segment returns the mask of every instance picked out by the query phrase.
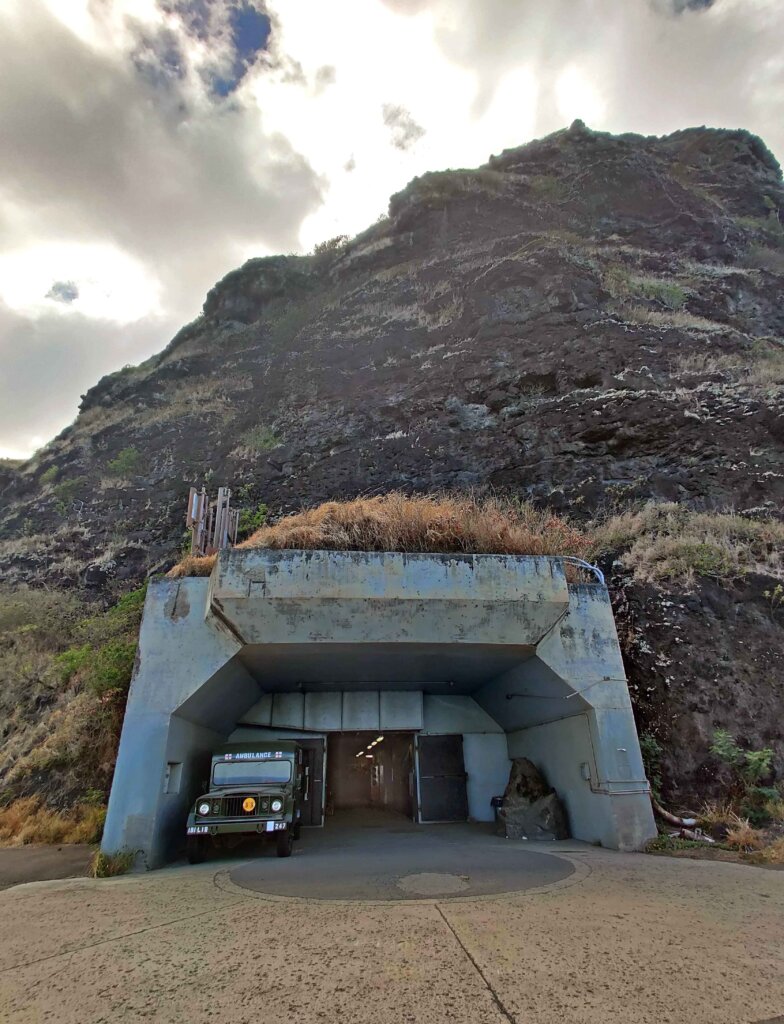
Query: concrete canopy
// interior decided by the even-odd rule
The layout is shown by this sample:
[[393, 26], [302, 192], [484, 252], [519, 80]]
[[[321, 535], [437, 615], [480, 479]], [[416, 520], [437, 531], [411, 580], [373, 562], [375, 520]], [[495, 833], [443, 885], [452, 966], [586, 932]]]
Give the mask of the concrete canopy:
[[[636, 848], [655, 831], [607, 589], [598, 584], [569, 586], [559, 558], [244, 549], [222, 552], [210, 579], [163, 580], [150, 584], [141, 630], [138, 663], [130, 691], [102, 848], [141, 850], [150, 866], [161, 864], [177, 848], [188, 806], [198, 793], [211, 752], [256, 707], [256, 722], [298, 729], [339, 729], [375, 694], [375, 708], [393, 707], [395, 692], [448, 700], [453, 728], [468, 733], [476, 726], [458, 727], [455, 701], [469, 701], [473, 722], [481, 716], [506, 735], [506, 756], [528, 756], [540, 766], [566, 803], [574, 837], [625, 848]], [[326, 709], [341, 695], [342, 719], [330, 719]], [[421, 729], [421, 712], [406, 728]]]

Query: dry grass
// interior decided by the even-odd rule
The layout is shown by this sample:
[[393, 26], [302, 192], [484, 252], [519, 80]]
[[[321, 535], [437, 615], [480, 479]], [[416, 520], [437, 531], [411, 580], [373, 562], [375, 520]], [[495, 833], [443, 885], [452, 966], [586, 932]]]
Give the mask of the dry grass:
[[94, 878], [100, 878], [115, 877], [126, 873], [132, 868], [135, 857], [134, 851], [121, 851], [114, 853], [105, 853], [99, 850], [95, 854], [90, 865], [90, 876]]
[[592, 531], [591, 552], [593, 556], [622, 552], [621, 562], [641, 581], [672, 579], [688, 580], [697, 575], [731, 578], [756, 570], [774, 576], [784, 576], [784, 523], [776, 520], [752, 520], [733, 513], [715, 513], [693, 512], [675, 502], [649, 505], [611, 517], [595, 526]]
[[328, 503], [283, 518], [274, 525], [264, 526], [239, 546], [281, 549], [308, 549], [537, 555], [584, 555], [589, 540], [581, 531], [553, 513], [538, 510], [527, 504], [509, 502], [495, 497], [481, 499], [473, 496], [430, 495], [409, 497], [398, 492], [381, 496]]
[[760, 270], [764, 270], [777, 275], [784, 275], [784, 252], [779, 248], [774, 248], [764, 245], [752, 245], [749, 249], [744, 262], [747, 267]]
[[[409, 497], [397, 491], [383, 496], [325, 503], [315, 508], [292, 514], [258, 530], [238, 547], [245, 548], [348, 550], [438, 553], [473, 553], [535, 555], [585, 555], [589, 542], [584, 533], [557, 515], [538, 510], [527, 504], [508, 501], [494, 497], [480, 499], [473, 496], [434, 495]], [[173, 578], [210, 575], [216, 558], [187, 556], [167, 574]]]
[[[332, 502], [285, 517], [256, 531], [239, 548], [305, 549], [537, 555], [571, 555], [594, 558], [609, 554], [620, 556], [624, 565], [641, 581], [672, 579], [690, 580], [697, 575], [731, 578], [756, 570], [772, 576], [784, 576], [784, 523], [774, 520], [753, 520], [731, 513], [695, 513], [675, 503], [652, 504], [607, 518], [584, 532], [555, 514], [495, 497], [436, 495], [410, 497], [394, 492], [384, 496]], [[215, 563], [214, 556], [203, 558], [188, 556], [170, 571], [170, 577], [209, 576]]]
[[662, 311], [649, 309], [641, 306], [632, 305], [623, 307], [620, 314], [627, 322], [640, 325], [648, 325], [662, 329], [675, 328], [686, 330], [697, 330], [703, 332], [725, 332], [731, 330], [729, 325], [710, 320], [681, 310]]
[[192, 555], [187, 555], [166, 574], [171, 578], [194, 577], [206, 577], [210, 575], [217, 559], [215, 555], [201, 557]]
[[727, 375], [739, 382], [764, 387], [784, 383], [784, 348], [780, 343], [766, 342], [759, 340], [750, 351], [731, 353], [696, 353], [680, 357], [675, 364], [676, 372], [704, 375], [719, 373]]
[[748, 820], [736, 817], [736, 822], [729, 830], [724, 841], [725, 845], [741, 852], [751, 852], [761, 850], [765, 844], [765, 835], [763, 831], [753, 828]]
[[43, 806], [39, 798], [33, 796], [17, 800], [0, 810], [0, 845], [20, 846], [34, 843], [57, 844], [95, 843], [100, 840], [106, 812], [104, 807], [87, 804], [80, 804], [64, 813]]
[[738, 817], [731, 802], [726, 802], [722, 803], [715, 801], [709, 801], [704, 804], [699, 816], [699, 821], [700, 827], [709, 829], [715, 827], [726, 826], [737, 823]]
[[748, 859], [753, 863], [758, 864], [784, 865], [784, 837], [780, 837], [769, 845], [754, 851]]

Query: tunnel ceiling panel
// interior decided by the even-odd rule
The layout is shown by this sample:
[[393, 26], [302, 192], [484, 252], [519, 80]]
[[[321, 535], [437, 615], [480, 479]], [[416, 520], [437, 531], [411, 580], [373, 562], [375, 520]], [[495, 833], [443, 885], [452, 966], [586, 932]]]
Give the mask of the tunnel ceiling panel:
[[422, 690], [432, 693], [471, 693], [492, 679], [530, 658], [534, 652], [531, 647], [506, 645], [340, 644], [318, 644], [288, 645], [247, 645], [238, 656], [264, 692], [282, 692], [300, 690], [315, 692], [334, 689], [359, 690], [382, 687], [392, 690]]

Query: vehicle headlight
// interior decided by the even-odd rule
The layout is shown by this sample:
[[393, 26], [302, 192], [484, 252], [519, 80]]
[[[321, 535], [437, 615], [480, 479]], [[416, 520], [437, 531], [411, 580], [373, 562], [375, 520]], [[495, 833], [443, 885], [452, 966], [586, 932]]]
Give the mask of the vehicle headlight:
[[280, 799], [273, 799], [271, 803], [271, 810], [276, 813], [282, 811], [283, 804]]
[[208, 802], [203, 802], [198, 805], [197, 810], [200, 815], [209, 815], [211, 807]]

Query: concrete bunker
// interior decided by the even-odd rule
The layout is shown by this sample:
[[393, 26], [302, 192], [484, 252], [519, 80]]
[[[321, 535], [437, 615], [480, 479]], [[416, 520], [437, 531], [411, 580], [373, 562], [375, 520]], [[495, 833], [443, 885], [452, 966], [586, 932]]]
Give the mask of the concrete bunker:
[[564, 801], [573, 837], [617, 849], [636, 849], [656, 832], [608, 593], [601, 583], [568, 584], [562, 559], [555, 557], [235, 549], [221, 552], [211, 577], [155, 581], [149, 587], [103, 840], [103, 850], [139, 849], [150, 867], [158, 867], [179, 852], [188, 808], [206, 776], [211, 751], [223, 742], [293, 737], [307, 740], [318, 799], [312, 800], [309, 825], [321, 826], [334, 806], [380, 806], [410, 815], [418, 822], [493, 818], [492, 797], [504, 791], [512, 757], [527, 756], [541, 769]]

